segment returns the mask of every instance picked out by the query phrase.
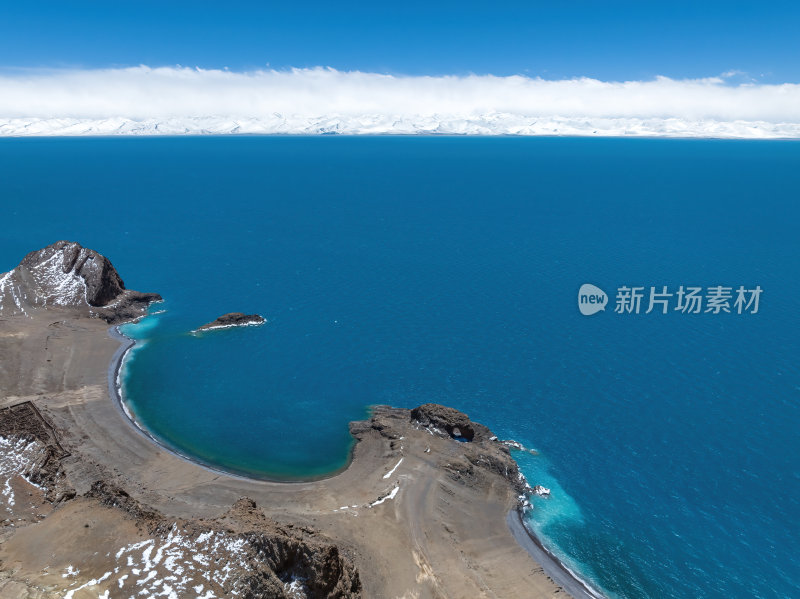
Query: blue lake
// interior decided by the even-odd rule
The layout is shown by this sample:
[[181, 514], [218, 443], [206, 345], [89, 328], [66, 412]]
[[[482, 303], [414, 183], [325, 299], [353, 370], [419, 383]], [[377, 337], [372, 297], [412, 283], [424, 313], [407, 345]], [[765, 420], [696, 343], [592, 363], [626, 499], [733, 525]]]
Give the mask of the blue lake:
[[[124, 395], [138, 418], [164, 442], [202, 461], [242, 474], [287, 479], [326, 475], [344, 466], [352, 443], [346, 423], [364, 417], [373, 403], [408, 407], [435, 401], [461, 409], [499, 434], [540, 450], [538, 456], [515, 454], [530, 482], [552, 488], [551, 499], [536, 499], [530, 524], [551, 549], [609, 596], [640, 598], [800, 597], [800, 349], [798, 307], [800, 296], [800, 142], [537, 138], [335, 137], [0, 139], [3, 233], [0, 239], [0, 271], [10, 270], [29, 251], [61, 239], [75, 240], [110, 257], [130, 288], [163, 294], [159, 313], [126, 330], [141, 341], [125, 367]], [[763, 288], [758, 313], [652, 313], [615, 314], [615, 295], [622, 285], [676, 289], [680, 286]], [[228, 311], [257, 312], [269, 319], [267, 325], [192, 335], [188, 331]], [[582, 283], [593, 283], [609, 294], [609, 308], [588, 318], [578, 311], [577, 292]]]

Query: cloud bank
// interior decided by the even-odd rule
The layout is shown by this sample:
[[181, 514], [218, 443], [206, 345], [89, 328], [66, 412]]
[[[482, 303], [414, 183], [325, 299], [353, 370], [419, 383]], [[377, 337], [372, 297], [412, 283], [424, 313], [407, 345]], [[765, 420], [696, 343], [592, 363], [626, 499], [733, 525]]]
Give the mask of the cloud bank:
[[800, 84], [730, 84], [722, 77], [692, 80], [676, 80], [660, 77], [650, 81], [607, 82], [586, 78], [553, 81], [521, 76], [400, 76], [359, 72], [345, 72], [327, 68], [235, 72], [174, 67], [152, 68], [142, 66], [122, 69], [28, 71], [0, 74], [0, 135], [66, 135], [242, 133], [403, 133], [557, 135], [646, 135], [708, 137], [800, 137]]

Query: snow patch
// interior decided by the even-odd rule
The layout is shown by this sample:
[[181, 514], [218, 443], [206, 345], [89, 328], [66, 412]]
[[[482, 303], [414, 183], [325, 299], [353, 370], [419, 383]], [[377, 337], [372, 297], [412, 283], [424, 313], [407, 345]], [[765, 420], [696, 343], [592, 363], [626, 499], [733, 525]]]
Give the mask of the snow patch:
[[[240, 593], [237, 587], [239, 572], [250, 570], [245, 554], [245, 540], [219, 532], [209, 531], [194, 537], [173, 526], [166, 538], [146, 540], [124, 546], [113, 555], [118, 565], [113, 572], [123, 569], [127, 572], [116, 578], [116, 587], [130, 596], [180, 598], [193, 594], [202, 599], [216, 599], [217, 595], [209, 585], [232, 595]], [[69, 589], [64, 599], [71, 599], [77, 591], [100, 584], [112, 576], [112, 571], [103, 576]], [[70, 565], [62, 576], [73, 577], [79, 572]]]
[[387, 479], [393, 474], [403, 461], [404, 458], [401, 458], [395, 466], [388, 473], [383, 476], [383, 479]]
[[0, 491], [6, 512], [11, 513], [16, 503], [16, 499], [12, 484], [15, 477], [20, 477], [30, 484], [41, 489], [38, 485], [32, 482], [31, 475], [39, 460], [45, 456], [45, 447], [38, 441], [19, 438], [0, 436]]
[[284, 582], [284, 590], [289, 599], [307, 599], [309, 596], [309, 590], [306, 584], [306, 580], [300, 577], [292, 576], [289, 581]]
[[383, 503], [387, 500], [391, 500], [395, 498], [400, 488], [398, 483], [388, 494], [381, 497], [375, 501], [369, 504], [369, 508], [374, 507]]

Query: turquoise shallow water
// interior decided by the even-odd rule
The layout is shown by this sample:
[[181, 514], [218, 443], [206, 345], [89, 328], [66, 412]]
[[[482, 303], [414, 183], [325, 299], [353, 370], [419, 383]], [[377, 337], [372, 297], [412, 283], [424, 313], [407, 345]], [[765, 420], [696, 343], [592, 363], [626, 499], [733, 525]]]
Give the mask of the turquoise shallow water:
[[[497, 432], [539, 450], [541, 455], [516, 454], [531, 483], [552, 487], [551, 500], [536, 499], [530, 525], [559, 556], [610, 595], [625, 597], [800, 597], [800, 435], [800, 344], [797, 334], [800, 144], [790, 142], [558, 139], [326, 138], [240, 138], [0, 140], [0, 174], [4, 219], [0, 270], [11, 269], [26, 252], [61, 238], [73, 239], [109, 255], [131, 288], [162, 293], [164, 311], [127, 330], [141, 340], [125, 369], [125, 394], [138, 418], [162, 440], [195, 457], [239, 473], [290, 479], [328, 474], [345, 464], [351, 442], [346, 426], [377, 402], [409, 407], [431, 400], [458, 407]], [[613, 294], [621, 285], [759, 285], [764, 289], [759, 314], [579, 315], [576, 289], [588, 281]], [[268, 325], [190, 336], [188, 331], [229, 310], [262, 313]]]

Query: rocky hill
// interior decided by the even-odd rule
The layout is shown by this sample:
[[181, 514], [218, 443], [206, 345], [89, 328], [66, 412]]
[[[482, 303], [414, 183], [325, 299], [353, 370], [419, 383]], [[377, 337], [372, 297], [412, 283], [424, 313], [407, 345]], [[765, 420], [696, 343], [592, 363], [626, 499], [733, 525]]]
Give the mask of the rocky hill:
[[137, 318], [145, 313], [149, 303], [162, 300], [160, 295], [153, 293], [142, 293], [126, 289], [123, 281], [109, 260], [102, 255], [75, 242], [60, 241], [25, 256], [16, 268], [0, 276], [0, 316], [26, 314], [46, 308], [61, 308], [79, 312], [91, 317], [100, 318], [111, 324]]

